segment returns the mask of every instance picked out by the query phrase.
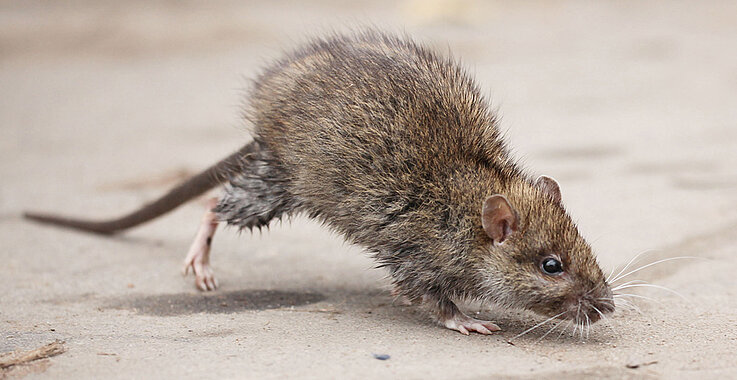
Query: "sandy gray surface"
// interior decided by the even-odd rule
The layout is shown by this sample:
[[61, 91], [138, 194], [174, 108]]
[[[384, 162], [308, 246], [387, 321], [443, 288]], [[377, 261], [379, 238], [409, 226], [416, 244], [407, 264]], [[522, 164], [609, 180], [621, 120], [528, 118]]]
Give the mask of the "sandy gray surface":
[[[0, 352], [32, 349], [57, 339], [65, 341], [66, 353], [0, 374], [33, 378], [532, 378], [543, 374], [575, 378], [737, 378], [737, 169], [737, 6], [721, 2], [528, 2], [518, 4], [433, 0], [350, 4], [339, 2], [128, 2], [74, 2], [64, 6], [43, 2], [0, 2], [0, 283]], [[497, 322], [504, 331], [491, 336], [466, 336], [438, 327], [418, 308], [392, 304], [384, 274], [361, 252], [317, 224], [301, 218], [253, 235], [223, 228], [215, 238], [213, 261], [222, 289], [204, 296], [178, 271], [205, 205], [199, 199], [161, 219], [111, 239], [30, 224], [18, 216], [28, 208], [88, 216], [111, 216], [154, 198], [182, 178], [223, 157], [249, 139], [239, 115], [246, 81], [262, 64], [307, 36], [361, 22], [411, 33], [419, 39], [461, 57], [499, 109], [514, 152], [534, 174], [548, 174], [561, 181], [565, 204], [597, 251], [602, 265], [609, 270], [647, 249], [642, 263], [683, 255], [700, 257], [656, 266], [632, 276], [679, 292], [685, 299], [664, 291], [641, 289], [636, 294], [655, 299], [634, 301], [641, 311], [620, 309], [609, 322], [596, 324], [587, 340], [555, 332], [539, 341], [547, 326], [507, 344], [509, 339], [543, 319], [520, 312], [482, 309], [480, 314]], [[375, 360], [372, 354], [389, 354], [390, 360]], [[633, 370], [627, 363], [647, 364]]]

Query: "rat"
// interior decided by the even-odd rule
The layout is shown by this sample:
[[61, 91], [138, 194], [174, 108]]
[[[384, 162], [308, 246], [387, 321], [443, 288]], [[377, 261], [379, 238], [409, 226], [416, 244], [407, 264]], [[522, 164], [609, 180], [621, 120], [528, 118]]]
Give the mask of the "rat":
[[155, 218], [218, 185], [225, 184], [221, 197], [212, 200], [185, 260], [184, 272], [194, 271], [196, 285], [203, 291], [218, 287], [209, 264], [211, 242], [219, 221], [243, 229], [267, 227], [271, 221], [300, 213], [320, 221], [370, 253], [378, 266], [387, 269], [398, 296], [424, 305], [441, 325], [468, 335], [470, 331], [487, 334], [501, 329], [494, 323], [465, 315], [455, 303], [474, 300], [510, 308], [520, 308], [583, 325], [614, 311], [613, 293], [591, 249], [564, 208], [558, 183], [545, 175], [533, 180], [511, 157], [500, 131], [498, 118], [470, 75], [451, 57], [442, 55], [408, 37], [368, 30], [313, 39], [265, 68], [252, 83], [245, 117], [252, 125], [253, 140], [238, 151], [139, 210], [113, 220], [93, 221], [27, 212], [25, 216], [33, 220], [101, 234], [114, 234]]

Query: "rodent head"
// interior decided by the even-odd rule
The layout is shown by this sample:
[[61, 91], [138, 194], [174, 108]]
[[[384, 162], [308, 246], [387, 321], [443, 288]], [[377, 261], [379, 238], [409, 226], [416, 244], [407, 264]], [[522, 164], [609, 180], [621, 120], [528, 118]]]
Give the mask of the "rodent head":
[[588, 243], [581, 237], [575, 225], [562, 206], [559, 187], [556, 181], [549, 177], [542, 176], [533, 184], [526, 182], [513, 185], [506, 191], [507, 195], [495, 194], [486, 198], [481, 209], [482, 232], [480, 230], [479, 268], [486, 298], [508, 306], [525, 308], [547, 316], [570, 319], [578, 323], [598, 321], [603, 315], [615, 311], [612, 293]]

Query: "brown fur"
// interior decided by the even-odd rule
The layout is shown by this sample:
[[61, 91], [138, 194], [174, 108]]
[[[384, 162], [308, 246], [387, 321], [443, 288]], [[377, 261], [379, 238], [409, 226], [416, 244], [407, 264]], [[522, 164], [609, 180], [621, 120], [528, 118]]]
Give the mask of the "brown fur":
[[[497, 119], [471, 77], [452, 58], [444, 57], [406, 38], [369, 31], [347, 35], [337, 35], [311, 42], [272, 64], [255, 80], [249, 99], [248, 118], [254, 126], [254, 142], [187, 182], [155, 202], [122, 218], [98, 222], [27, 213], [34, 220], [100, 233], [116, 233], [159, 216], [226, 179], [230, 181], [215, 210], [219, 219], [242, 228], [260, 228], [276, 218], [301, 212], [318, 219], [371, 252], [379, 265], [388, 269], [400, 295], [426, 302], [441, 321], [463, 322], [454, 300], [480, 300], [583, 321], [598, 321], [599, 313], [613, 312], [612, 294], [592, 252], [561, 204], [558, 186], [551, 178], [533, 182], [510, 157], [500, 135]], [[559, 257], [565, 272], [556, 276], [543, 273], [541, 263], [545, 257]], [[491, 195], [495, 207], [487, 207], [482, 220], [482, 208]], [[494, 214], [500, 204], [505, 214]]]
[[[254, 83], [247, 115], [255, 127], [255, 137], [267, 154], [291, 207], [285, 213], [302, 211], [319, 219], [373, 253], [380, 266], [387, 267], [400, 292], [413, 300], [424, 299], [435, 305], [441, 319], [456, 310], [451, 300], [475, 299], [531, 309], [549, 315], [576, 307], [586, 292], [589, 298], [610, 297], [606, 283], [587, 243], [579, 235], [573, 222], [560, 204], [522, 172], [510, 157], [501, 139], [496, 118], [471, 77], [450, 58], [444, 57], [410, 40], [370, 31], [314, 41], [268, 68]], [[503, 193], [519, 215], [519, 230], [500, 246], [495, 246], [482, 228], [481, 207], [486, 196]], [[547, 254], [560, 255], [567, 273], [559, 277], [545, 276], [540, 270], [540, 260]], [[240, 200], [226, 194], [219, 210], [236, 210]], [[223, 216], [226, 220], [245, 219], [235, 211]], [[229, 193], [245, 182], [236, 178]], [[583, 307], [591, 319], [599, 319], [597, 314]], [[604, 312], [612, 308], [595, 301]]]

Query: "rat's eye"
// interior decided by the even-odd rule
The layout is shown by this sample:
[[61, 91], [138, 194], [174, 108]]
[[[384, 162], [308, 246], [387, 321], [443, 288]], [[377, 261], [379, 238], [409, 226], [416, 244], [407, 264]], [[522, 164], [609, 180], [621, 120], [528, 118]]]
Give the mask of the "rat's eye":
[[542, 260], [541, 268], [544, 273], [550, 275], [557, 275], [563, 273], [562, 263], [556, 258], [549, 257]]

